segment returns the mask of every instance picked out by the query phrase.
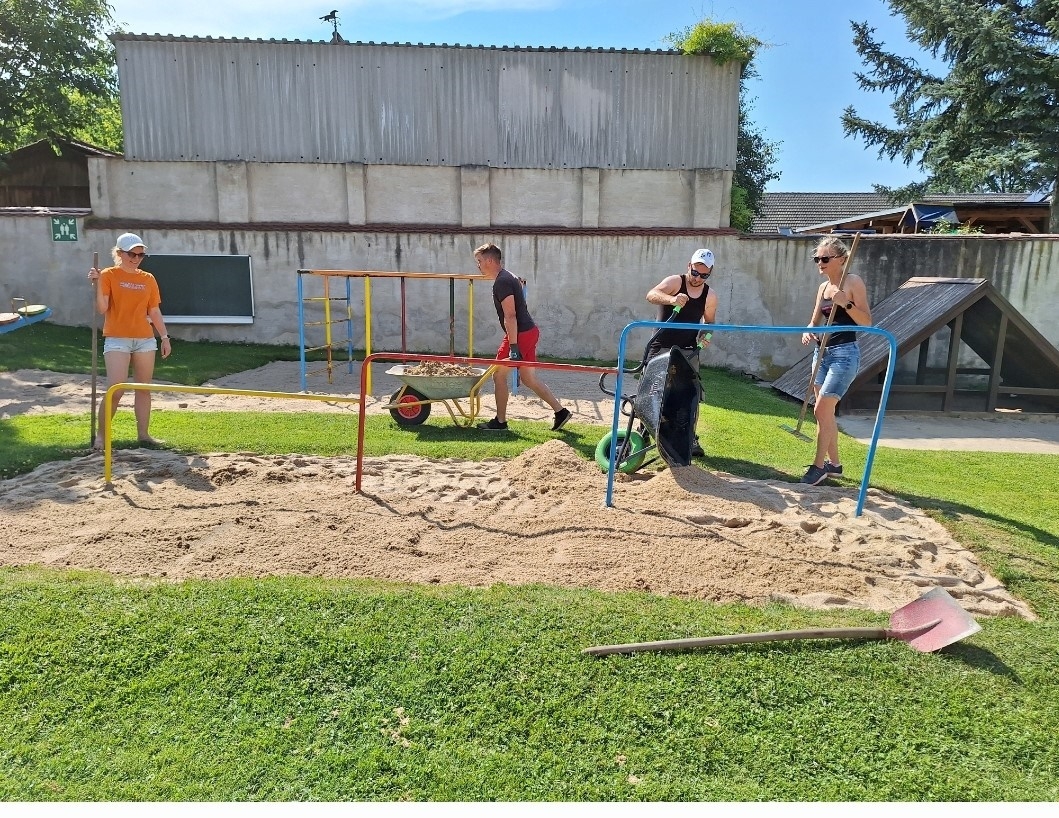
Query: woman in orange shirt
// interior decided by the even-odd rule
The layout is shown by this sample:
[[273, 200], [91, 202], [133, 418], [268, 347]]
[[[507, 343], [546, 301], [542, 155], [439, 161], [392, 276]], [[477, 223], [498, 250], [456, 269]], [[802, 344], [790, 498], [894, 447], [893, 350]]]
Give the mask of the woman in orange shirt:
[[[127, 381], [131, 362], [134, 383], [148, 383], [152, 380], [157, 346], [154, 332], [160, 335], [162, 357], [167, 358], [171, 353], [171, 344], [160, 309], [160, 294], [156, 280], [149, 272], [139, 269], [147, 248], [139, 235], [124, 232], [118, 239], [112, 253], [115, 265], [104, 269], [91, 268], [87, 277], [94, 283], [98, 282], [96, 293], [96, 308], [104, 317], [104, 355], [108, 386]], [[137, 390], [134, 394], [134, 409], [140, 446], [154, 447], [162, 443], [149, 435], [151, 392]], [[101, 416], [94, 448], [102, 448], [106, 423], [112, 419]], [[113, 398], [111, 416], [116, 410], [123, 391], [116, 391]]]

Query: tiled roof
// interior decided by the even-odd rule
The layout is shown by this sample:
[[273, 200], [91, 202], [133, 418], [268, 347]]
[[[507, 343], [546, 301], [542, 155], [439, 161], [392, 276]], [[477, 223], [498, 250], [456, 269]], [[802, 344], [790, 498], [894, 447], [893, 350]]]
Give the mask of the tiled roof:
[[[762, 212], [752, 223], [752, 232], [776, 234], [783, 228], [796, 229], [849, 219], [865, 214], [891, 210], [903, 210], [903, 205], [894, 206], [885, 196], [875, 193], [814, 193], [780, 192], [765, 194], [762, 201]], [[975, 202], [988, 203], [1014, 203], [1027, 201], [1031, 194], [1019, 193], [987, 193], [983, 194], [961, 194], [950, 196], [933, 195], [924, 197], [923, 201], [930, 203]]]

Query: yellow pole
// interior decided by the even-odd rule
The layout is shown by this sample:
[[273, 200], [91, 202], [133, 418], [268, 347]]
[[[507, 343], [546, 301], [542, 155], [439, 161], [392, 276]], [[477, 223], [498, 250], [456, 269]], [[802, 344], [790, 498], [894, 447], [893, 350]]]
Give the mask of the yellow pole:
[[328, 384], [333, 383], [332, 370], [332, 342], [331, 319], [331, 309], [329, 291], [329, 286], [330, 276], [324, 276], [324, 321]]
[[[365, 339], [366, 357], [372, 355], [371, 300], [371, 277], [367, 275], [364, 279], [365, 289]], [[371, 394], [372, 386], [371, 370], [370, 366], [366, 374], [365, 387], [368, 393]]]
[[468, 357], [474, 357], [473, 346], [473, 326], [474, 304], [474, 293], [473, 280], [468, 279], [468, 286], [469, 290], [468, 297], [468, 318], [469, 322], [468, 331]]

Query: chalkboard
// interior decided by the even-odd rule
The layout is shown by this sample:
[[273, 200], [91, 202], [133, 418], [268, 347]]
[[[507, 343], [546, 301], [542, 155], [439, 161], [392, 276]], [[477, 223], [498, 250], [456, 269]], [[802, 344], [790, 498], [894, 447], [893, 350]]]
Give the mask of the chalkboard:
[[251, 257], [242, 255], [164, 255], [150, 253], [140, 266], [155, 276], [161, 293], [161, 311], [167, 323], [180, 324], [253, 324], [254, 313]]

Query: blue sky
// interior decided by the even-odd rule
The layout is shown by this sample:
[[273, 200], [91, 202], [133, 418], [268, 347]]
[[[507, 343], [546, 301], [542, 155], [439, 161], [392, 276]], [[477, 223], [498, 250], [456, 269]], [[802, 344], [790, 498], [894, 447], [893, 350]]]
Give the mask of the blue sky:
[[331, 24], [318, 19], [337, 7], [340, 33], [347, 41], [657, 49], [667, 47], [664, 38], [705, 18], [740, 24], [746, 32], [769, 44], [755, 60], [759, 78], [749, 83], [755, 100], [752, 118], [767, 140], [779, 142], [777, 169], [782, 176], [768, 186], [770, 191], [869, 192], [873, 183], [896, 185], [923, 178], [917, 168], [878, 159], [876, 150], [843, 135], [839, 116], [850, 103], [863, 115], [890, 122], [889, 96], [859, 90], [853, 72], [864, 68], [852, 44], [851, 20], [869, 22], [890, 51], [930, 61], [907, 41], [903, 17], [892, 17], [884, 0], [566, 0], [324, 0], [314, 5], [292, 0], [166, 0], [161, 4], [138, 0], [111, 0], [117, 25], [135, 34], [325, 40], [331, 37]]

